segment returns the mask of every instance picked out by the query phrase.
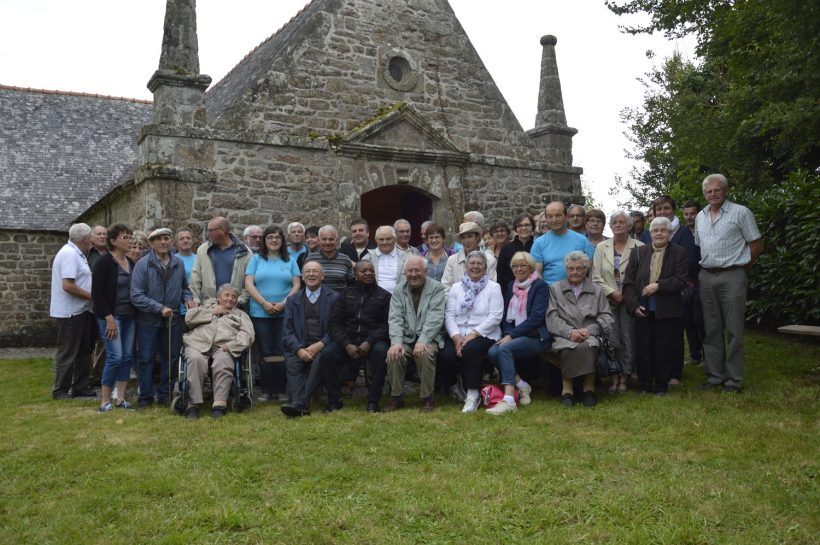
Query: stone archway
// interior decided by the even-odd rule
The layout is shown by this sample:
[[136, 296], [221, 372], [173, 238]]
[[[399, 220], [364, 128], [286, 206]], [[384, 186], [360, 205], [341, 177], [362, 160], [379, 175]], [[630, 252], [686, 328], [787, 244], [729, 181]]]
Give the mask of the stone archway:
[[411, 187], [399, 185], [392, 185], [378, 188], [365, 193], [361, 197], [361, 215], [369, 222], [372, 238], [377, 227], [383, 225], [392, 225], [398, 218], [404, 218], [411, 222], [412, 228], [411, 245], [416, 246], [421, 244], [419, 228], [422, 222], [432, 219], [433, 215], [433, 200], [426, 194]]

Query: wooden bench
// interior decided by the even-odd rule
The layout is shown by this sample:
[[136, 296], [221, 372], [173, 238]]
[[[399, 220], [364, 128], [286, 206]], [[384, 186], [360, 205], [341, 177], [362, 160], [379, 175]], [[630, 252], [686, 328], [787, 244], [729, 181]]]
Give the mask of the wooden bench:
[[782, 326], [778, 328], [778, 333], [809, 336], [820, 337], [820, 326], [798, 325], [790, 325], [786, 326]]

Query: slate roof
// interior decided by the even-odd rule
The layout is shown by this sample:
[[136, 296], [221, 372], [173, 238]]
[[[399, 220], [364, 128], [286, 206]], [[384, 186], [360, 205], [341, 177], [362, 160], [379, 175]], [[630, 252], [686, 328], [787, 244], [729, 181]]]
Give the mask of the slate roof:
[[312, 32], [312, 27], [306, 24], [314, 15], [325, 10], [326, 5], [332, 0], [312, 0], [299, 11], [289, 22], [250, 52], [221, 80], [207, 91], [205, 102], [208, 120], [211, 124], [230, 108], [235, 102], [237, 98], [242, 96], [263, 77], [270, 68], [276, 58], [290, 47], [300, 43], [299, 34]]
[[1, 229], [47, 230], [65, 231], [73, 220], [110, 191], [137, 163], [137, 134], [142, 126], [151, 122], [153, 114], [152, 102], [91, 94], [29, 89], [0, 85], [0, 200], [3, 204], [0, 225]]

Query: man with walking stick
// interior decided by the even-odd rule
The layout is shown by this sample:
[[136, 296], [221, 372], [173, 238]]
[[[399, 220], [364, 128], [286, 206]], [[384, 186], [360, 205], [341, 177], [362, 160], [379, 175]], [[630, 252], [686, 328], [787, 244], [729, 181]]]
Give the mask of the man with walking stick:
[[154, 402], [153, 368], [156, 356], [159, 355], [160, 367], [160, 383], [156, 393], [158, 402], [162, 404], [167, 403], [175, 375], [172, 364], [180, 351], [181, 339], [179, 308], [182, 303], [188, 308], [194, 306], [191, 293], [188, 288], [184, 266], [181, 260], [170, 252], [172, 245], [172, 230], [160, 227], [147, 236], [152, 248], [134, 267], [131, 283], [131, 300], [137, 310], [136, 325], [139, 395], [137, 407], [146, 408]]

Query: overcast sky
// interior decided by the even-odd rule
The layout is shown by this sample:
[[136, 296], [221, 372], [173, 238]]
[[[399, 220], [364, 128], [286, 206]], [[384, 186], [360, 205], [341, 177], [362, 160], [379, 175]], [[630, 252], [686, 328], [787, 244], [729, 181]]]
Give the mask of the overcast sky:
[[[574, 139], [574, 164], [584, 169], [583, 178], [607, 213], [615, 209], [615, 200], [607, 195], [616, 174], [626, 175], [632, 165], [623, 155], [628, 144], [618, 113], [625, 107], [639, 105], [644, 89], [637, 80], [653, 66], [645, 52], [652, 49], [657, 55], [655, 62], [677, 49], [688, 55], [693, 47], [689, 42], [669, 42], [661, 36], [632, 36], [621, 33], [617, 25], [629, 22], [610, 13], [601, 0], [449, 0], [473, 44], [525, 130], [533, 127], [537, 104], [542, 34], [553, 34], [559, 39], [556, 48], [568, 124], [580, 130]], [[153, 98], [145, 86], [159, 61], [165, 0], [0, 0], [0, 84], [149, 99]], [[199, 0], [197, 8], [201, 72], [218, 81], [244, 56], [282, 26], [305, 5], [306, 0]]]

